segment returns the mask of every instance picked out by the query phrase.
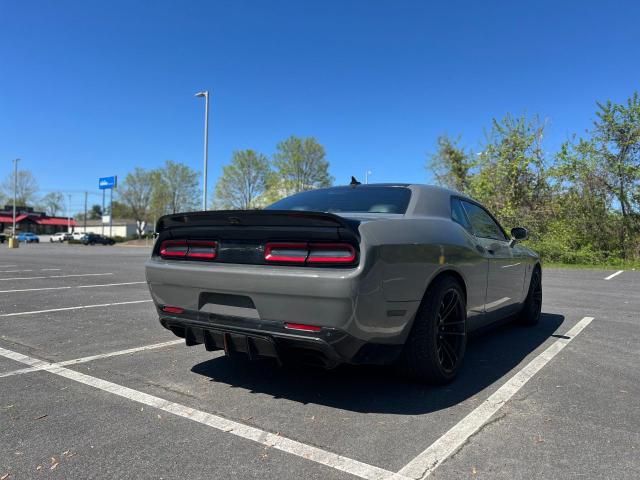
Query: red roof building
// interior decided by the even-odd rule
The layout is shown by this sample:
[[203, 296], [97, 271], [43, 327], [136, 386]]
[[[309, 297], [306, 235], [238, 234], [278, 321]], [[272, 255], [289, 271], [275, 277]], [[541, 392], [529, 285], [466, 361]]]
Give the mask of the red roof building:
[[[16, 226], [18, 232], [32, 232], [36, 234], [51, 234], [62, 231], [67, 231], [69, 228], [73, 229], [77, 224], [74, 219], [69, 219], [65, 217], [49, 216], [42, 212], [36, 212], [30, 207], [16, 207]], [[4, 210], [0, 210], [0, 232], [11, 231], [13, 223], [13, 211], [11, 206], [5, 206]]]

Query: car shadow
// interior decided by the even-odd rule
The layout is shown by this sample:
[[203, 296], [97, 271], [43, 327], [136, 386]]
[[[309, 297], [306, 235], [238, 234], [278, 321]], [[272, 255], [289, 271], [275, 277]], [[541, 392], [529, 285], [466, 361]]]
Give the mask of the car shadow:
[[386, 413], [411, 415], [427, 413], [447, 408], [475, 395], [507, 374], [529, 354], [551, 337], [564, 320], [562, 315], [543, 313], [540, 322], [536, 327], [528, 328], [510, 324], [502, 325], [472, 336], [469, 340], [463, 367], [455, 381], [447, 386], [431, 386], [409, 381], [399, 376], [389, 367], [367, 366], [344, 366], [328, 371], [314, 368], [298, 367], [279, 368], [270, 361], [250, 361], [239, 358], [218, 357], [195, 365], [191, 372], [208, 377], [215, 382], [227, 384], [234, 387], [306, 404], [318, 404], [345, 410], [366, 413]]

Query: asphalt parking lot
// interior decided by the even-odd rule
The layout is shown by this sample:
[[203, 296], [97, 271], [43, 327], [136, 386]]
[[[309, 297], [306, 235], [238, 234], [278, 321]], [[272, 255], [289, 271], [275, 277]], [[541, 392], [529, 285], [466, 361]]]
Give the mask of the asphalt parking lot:
[[47, 478], [231, 478], [292, 479], [465, 478], [529, 479], [534, 478], [640, 478], [640, 272], [626, 271], [610, 277], [615, 271], [545, 269], [543, 315], [540, 325], [531, 329], [507, 325], [470, 339], [463, 372], [453, 384], [438, 388], [409, 383], [380, 368], [344, 367], [328, 372], [304, 368], [279, 368], [268, 362], [234, 361], [201, 346], [189, 348], [159, 325], [144, 279], [143, 265], [149, 248], [96, 247], [39, 244], [0, 252], [0, 479]]

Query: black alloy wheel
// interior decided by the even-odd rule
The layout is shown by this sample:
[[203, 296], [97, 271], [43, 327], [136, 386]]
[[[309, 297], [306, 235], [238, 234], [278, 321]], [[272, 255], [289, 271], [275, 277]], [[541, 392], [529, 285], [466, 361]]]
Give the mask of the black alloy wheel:
[[451, 275], [444, 275], [434, 281], [429, 287], [415, 317], [411, 331], [398, 362], [398, 366], [403, 374], [420, 381], [435, 384], [445, 384], [451, 382], [457, 374], [462, 364], [466, 347], [466, 299], [461, 282]]
[[438, 330], [436, 342], [436, 348], [439, 362], [443, 370], [450, 373], [457, 370], [465, 350], [466, 331], [465, 322], [466, 316], [463, 303], [460, 296], [459, 289], [451, 288], [443, 296], [438, 313]]

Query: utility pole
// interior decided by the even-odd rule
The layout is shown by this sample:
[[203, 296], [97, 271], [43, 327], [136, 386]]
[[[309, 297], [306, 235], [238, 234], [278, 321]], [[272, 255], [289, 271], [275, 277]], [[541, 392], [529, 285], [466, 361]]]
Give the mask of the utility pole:
[[84, 233], [86, 233], [87, 227], [87, 201], [88, 193], [89, 192], [85, 191], [84, 198], [84, 218], [83, 223], [84, 223], [83, 227], [84, 229]]
[[208, 159], [208, 128], [209, 106], [209, 91], [202, 91], [195, 94], [196, 97], [204, 97], [205, 99], [204, 141], [204, 158], [203, 181], [203, 190], [202, 209], [203, 211], [207, 210], [207, 181]]
[[12, 234], [14, 239], [16, 238], [16, 212], [17, 190], [18, 167], [19, 158], [17, 157], [14, 161], [14, 184], [13, 207], [13, 230]]
[[368, 179], [369, 175], [373, 174], [372, 173], [372, 171], [368, 170], [365, 173], [365, 184], [368, 184]]
[[102, 193], [103, 191], [102, 200], [101, 219], [100, 218], [101, 226], [101, 234], [104, 235], [104, 225], [103, 218], [105, 211], [105, 191], [103, 188]]
[[109, 237], [112, 237], [112, 231], [113, 215], [112, 210], [113, 200], [113, 196], [112, 191], [113, 193], [113, 188], [111, 188], [110, 191], [110, 201], [109, 220]]
[[71, 228], [70, 208], [71, 198], [71, 194], [68, 194], [67, 214], [68, 222], [68, 228], [67, 232], [70, 232]]

